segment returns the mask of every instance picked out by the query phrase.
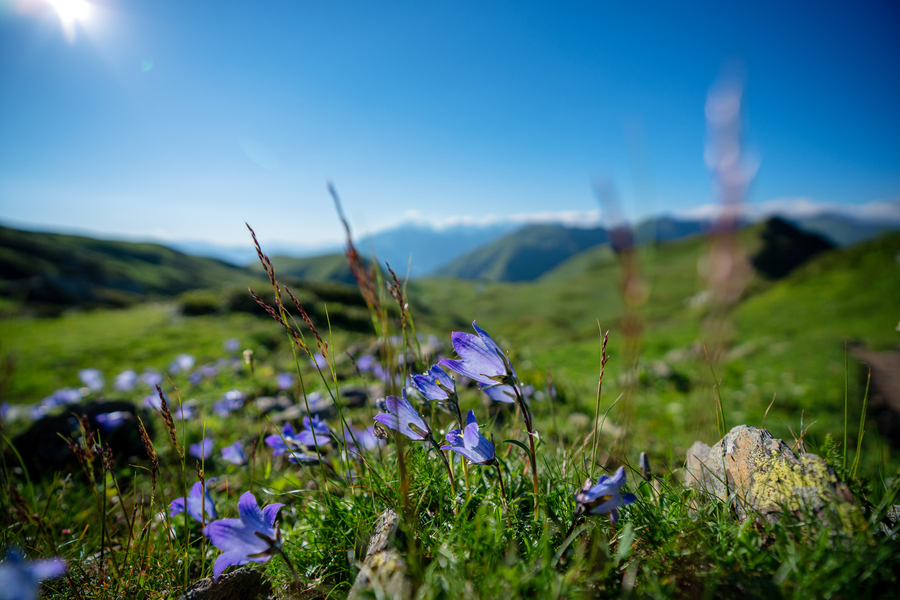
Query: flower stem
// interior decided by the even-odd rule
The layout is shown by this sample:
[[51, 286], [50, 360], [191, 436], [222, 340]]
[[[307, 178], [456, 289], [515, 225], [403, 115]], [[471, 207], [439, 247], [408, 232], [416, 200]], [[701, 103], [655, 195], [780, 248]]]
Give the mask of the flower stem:
[[523, 419], [525, 423], [529, 441], [531, 467], [535, 500], [534, 509], [534, 515], [536, 521], [539, 517], [539, 488], [537, 474], [537, 464], [534, 440], [536, 433], [533, 429], [531, 416], [529, 412], [517, 383], [512, 386], [516, 396], [516, 400], [522, 412]]
[[435, 440], [433, 436], [429, 435], [428, 438], [435, 448], [438, 454], [444, 462], [450, 481], [454, 515], [458, 514], [456, 502], [455, 482], [452, 470], [448, 461], [443, 451]]

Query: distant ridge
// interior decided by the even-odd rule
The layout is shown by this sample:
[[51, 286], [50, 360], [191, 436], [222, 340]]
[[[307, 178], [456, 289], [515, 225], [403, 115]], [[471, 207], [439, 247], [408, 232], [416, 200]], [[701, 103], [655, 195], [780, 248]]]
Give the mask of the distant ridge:
[[576, 253], [608, 241], [607, 231], [601, 228], [587, 229], [570, 228], [559, 225], [530, 225], [465, 254], [436, 271], [435, 275], [455, 277], [463, 279], [478, 279], [492, 281], [530, 281], [536, 279]]

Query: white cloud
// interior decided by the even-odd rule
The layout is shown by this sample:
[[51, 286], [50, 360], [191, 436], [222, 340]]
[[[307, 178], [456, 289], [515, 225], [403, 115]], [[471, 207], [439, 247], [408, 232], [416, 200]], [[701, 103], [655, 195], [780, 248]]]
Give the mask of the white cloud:
[[[828, 202], [819, 202], [807, 197], [786, 197], [773, 199], [757, 204], [746, 204], [741, 207], [740, 212], [743, 217], [755, 220], [777, 215], [789, 218], [807, 218], [827, 214], [833, 214], [853, 218], [864, 221], [884, 221], [900, 224], [900, 198], [893, 200], [878, 200], [860, 204], [851, 204]], [[714, 219], [720, 214], [721, 206], [717, 204], [705, 204], [674, 212], [677, 217], [695, 219]]]

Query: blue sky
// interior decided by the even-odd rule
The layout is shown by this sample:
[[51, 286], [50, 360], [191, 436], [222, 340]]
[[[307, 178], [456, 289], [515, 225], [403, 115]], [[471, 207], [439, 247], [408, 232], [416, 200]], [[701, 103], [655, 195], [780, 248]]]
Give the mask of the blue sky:
[[559, 212], [590, 217], [599, 207], [592, 182], [612, 181], [624, 211], [633, 216], [684, 211], [717, 201], [703, 156], [707, 133], [703, 107], [711, 86], [725, 74], [736, 74], [744, 83], [745, 160], [760, 164], [747, 198], [754, 207], [819, 203], [893, 209], [900, 195], [900, 13], [897, 2], [860, 2], [842, 7], [825, 3], [757, 2], [728, 7], [724, 3], [480, 2], [395, 2], [90, 0], [83, 18], [66, 28], [49, 0], [0, 0], [0, 222], [42, 230], [94, 232], [109, 237], [247, 243], [244, 220], [265, 240], [311, 245], [340, 240], [341, 233], [325, 184], [334, 180], [356, 232], [377, 231], [411, 217], [435, 223]]

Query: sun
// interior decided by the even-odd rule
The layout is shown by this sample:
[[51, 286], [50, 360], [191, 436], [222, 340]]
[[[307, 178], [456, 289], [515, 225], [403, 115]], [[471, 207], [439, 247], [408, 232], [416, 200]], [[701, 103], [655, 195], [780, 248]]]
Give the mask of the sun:
[[86, 21], [90, 13], [90, 5], [84, 0], [48, 0], [49, 4], [55, 9], [58, 14], [62, 27], [66, 36], [70, 41], [74, 39], [76, 23]]

